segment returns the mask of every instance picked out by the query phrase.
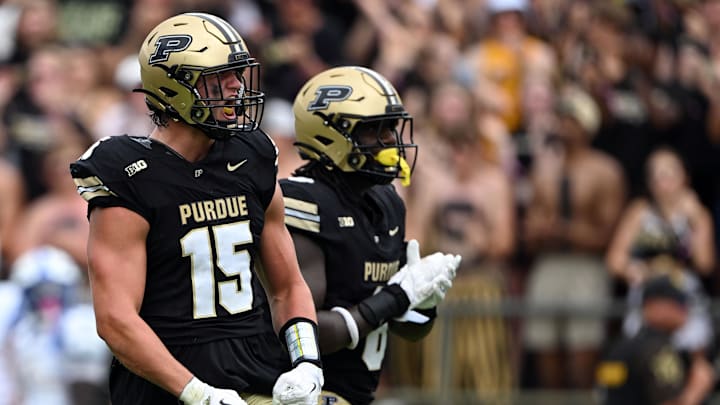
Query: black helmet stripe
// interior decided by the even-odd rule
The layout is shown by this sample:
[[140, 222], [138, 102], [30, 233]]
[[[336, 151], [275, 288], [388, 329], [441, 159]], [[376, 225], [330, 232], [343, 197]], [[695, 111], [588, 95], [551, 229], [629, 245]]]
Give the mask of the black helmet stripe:
[[213, 15], [205, 13], [186, 13], [189, 15], [195, 16], [206, 20], [213, 24], [224, 36], [226, 41], [230, 45], [232, 54], [233, 53], [243, 52], [243, 48], [241, 47], [242, 39], [235, 29], [227, 22]]
[[374, 79], [380, 86], [385, 94], [389, 105], [397, 105], [401, 104], [399, 99], [393, 87], [388, 80], [376, 72], [370, 69], [363, 67], [358, 66], [354, 68], [361, 71]]

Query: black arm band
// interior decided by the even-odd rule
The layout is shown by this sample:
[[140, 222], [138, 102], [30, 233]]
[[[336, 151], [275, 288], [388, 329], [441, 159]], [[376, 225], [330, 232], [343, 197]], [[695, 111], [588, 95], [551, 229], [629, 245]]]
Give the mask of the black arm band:
[[299, 317], [289, 319], [281, 329], [279, 333], [280, 340], [284, 345], [290, 356], [291, 362], [293, 367], [302, 362], [310, 362], [322, 368], [318, 338], [318, 328], [316, 323], [310, 319]]
[[372, 326], [376, 328], [390, 319], [401, 315], [406, 312], [410, 304], [408, 296], [398, 284], [390, 284], [374, 295], [365, 299], [358, 304], [358, 309], [363, 318]]

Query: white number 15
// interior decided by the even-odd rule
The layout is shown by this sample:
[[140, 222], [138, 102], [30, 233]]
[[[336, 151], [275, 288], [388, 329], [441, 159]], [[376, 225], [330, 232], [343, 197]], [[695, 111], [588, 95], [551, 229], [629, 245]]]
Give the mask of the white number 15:
[[[251, 258], [249, 252], [245, 249], [236, 251], [236, 246], [251, 243], [253, 239], [251, 233], [249, 220], [234, 223], [194, 229], [188, 232], [180, 241], [184, 257], [190, 257], [194, 308], [193, 313], [195, 319], [213, 317], [217, 316], [216, 309], [214, 264], [228, 277], [237, 277], [237, 279], [217, 282], [218, 300], [219, 304], [231, 314], [235, 314], [252, 309], [253, 293], [251, 283]], [[212, 243], [215, 247], [216, 257], [213, 257]], [[210, 227], [215, 240], [211, 240]]]

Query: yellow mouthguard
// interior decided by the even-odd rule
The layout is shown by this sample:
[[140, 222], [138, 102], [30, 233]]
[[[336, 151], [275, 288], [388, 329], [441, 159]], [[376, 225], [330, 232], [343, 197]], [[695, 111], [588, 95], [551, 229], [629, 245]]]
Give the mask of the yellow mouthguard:
[[235, 111], [234, 108], [227, 106], [225, 107], [223, 107], [223, 112], [227, 115], [233, 115]]
[[405, 159], [399, 155], [398, 148], [386, 148], [377, 153], [374, 159], [384, 166], [396, 166], [399, 162], [400, 171], [401, 184], [406, 187], [410, 185], [411, 179], [411, 173], [409, 165]]

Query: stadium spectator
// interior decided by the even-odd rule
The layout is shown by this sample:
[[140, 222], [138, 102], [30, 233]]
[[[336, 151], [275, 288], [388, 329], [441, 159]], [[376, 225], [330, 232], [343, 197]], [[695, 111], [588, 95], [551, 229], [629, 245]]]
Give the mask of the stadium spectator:
[[16, 31], [13, 36], [15, 43], [11, 60], [15, 63], [25, 63], [32, 54], [38, 50], [59, 43], [58, 20], [58, 6], [56, 0], [29, 0], [20, 2], [17, 5], [20, 11], [19, 19], [17, 20]]
[[72, 405], [81, 403], [89, 405], [101, 405], [109, 403], [105, 386], [106, 372], [111, 357], [107, 347], [95, 332], [94, 314], [85, 300], [87, 284], [78, 264], [63, 250], [48, 246], [38, 246], [24, 253], [13, 263], [10, 280], [22, 291], [23, 305], [10, 332], [9, 341], [10, 357], [18, 378], [19, 394], [19, 404], [28, 405], [40, 403], [59, 405]]
[[60, 119], [55, 119], [50, 122], [50, 128], [53, 132], [55, 140], [42, 157], [38, 171], [47, 191], [29, 203], [15, 221], [12, 239], [8, 240], [12, 260], [26, 252], [40, 246], [53, 246], [67, 252], [82, 269], [87, 266], [86, 246], [89, 230], [87, 219], [87, 207], [83, 199], [77, 194], [75, 185], [69, 175], [69, 164], [77, 159], [90, 144], [89, 137], [81, 133], [73, 122]]
[[329, 67], [342, 64], [344, 58], [342, 52], [343, 27], [339, 26], [335, 20], [329, 19], [320, 7], [317, 0], [278, 0], [273, 3], [273, 12], [271, 21], [273, 32], [273, 39], [262, 46], [260, 58], [267, 73], [275, 78], [265, 82], [268, 94], [291, 101], [301, 86], [306, 80]]
[[[711, 346], [714, 334], [704, 289], [699, 276], [708, 275], [715, 267], [715, 253], [713, 245], [713, 226], [709, 212], [699, 201], [694, 191], [690, 188], [687, 173], [678, 155], [672, 149], [660, 148], [652, 153], [648, 159], [646, 173], [649, 195], [633, 200], [626, 210], [607, 253], [607, 264], [613, 275], [625, 281], [628, 288], [627, 296], [629, 311], [622, 328], [627, 336], [635, 336], [643, 325], [640, 306], [642, 294], [642, 282], [663, 275], [671, 275], [687, 297], [688, 305], [687, 319], [672, 335], [672, 344], [691, 359], [694, 367], [701, 373], [707, 368], [706, 355]], [[699, 381], [698, 385], [689, 386], [704, 392], [703, 376], [689, 373], [691, 381]]]
[[671, 335], [687, 321], [687, 298], [681, 288], [677, 287], [669, 275], [643, 281], [642, 314], [644, 327], [636, 336], [623, 338], [612, 346], [599, 365], [596, 372], [600, 403], [604, 405], [634, 405], [673, 404], [694, 405], [702, 403], [698, 398], [687, 396], [688, 376], [691, 372], [684, 364], [682, 354], [671, 344]]
[[[531, 172], [532, 194], [524, 224], [524, 236], [529, 249], [536, 255], [527, 283], [526, 300], [531, 308], [549, 307], [592, 310], [604, 308], [610, 301], [609, 279], [603, 263], [603, 255], [624, 203], [622, 172], [614, 159], [589, 147], [592, 137], [599, 125], [600, 115], [594, 100], [576, 85], [566, 83], [559, 96], [557, 107], [558, 126], [556, 134], [546, 139], [545, 149], [535, 158]], [[598, 350], [605, 339], [605, 323], [603, 318], [573, 317], [562, 318], [550, 315], [527, 319], [525, 326], [525, 343], [536, 355], [537, 375], [543, 388], [559, 388], [563, 387], [588, 388], [592, 385], [592, 376]]]
[[642, 174], [643, 162], [654, 146], [656, 141], [651, 130], [649, 109], [643, 98], [643, 85], [652, 78], [637, 81], [638, 74], [630, 60], [639, 53], [630, 54], [628, 45], [632, 44], [630, 32], [634, 23], [630, 11], [624, 6], [611, 2], [594, 2], [592, 8], [592, 17], [589, 22], [584, 52], [579, 56], [574, 74], [593, 96], [598, 104], [602, 113], [602, 124], [593, 140], [593, 146], [615, 158], [623, 168], [630, 196], [635, 196], [642, 190], [643, 178]]
[[360, 15], [348, 36], [346, 56], [349, 60], [360, 65], [371, 67], [403, 90], [405, 77], [414, 70], [421, 50], [431, 39], [432, 33], [432, 6], [415, 1], [409, 1], [387, 2], [379, 0], [353, 0], [354, 5], [359, 9]]
[[536, 76], [546, 81], [555, 74], [557, 69], [554, 51], [544, 42], [528, 34], [525, 25], [525, 14], [528, 10], [528, 0], [489, 0], [487, 4], [489, 15], [489, 29], [487, 35], [483, 37], [477, 45], [470, 47], [465, 56], [473, 77], [475, 94], [484, 107], [498, 113], [503, 119], [510, 133], [516, 132], [520, 127], [522, 121], [521, 112], [521, 90], [524, 82]]
[[[513, 252], [516, 239], [515, 226], [514, 194], [509, 179], [502, 167], [485, 156], [479, 125], [476, 103], [471, 92], [458, 83], [447, 82], [437, 86], [433, 92], [432, 107], [445, 110], [441, 115], [440, 110], [432, 116], [447, 119], [434, 121], [440, 136], [448, 148], [446, 155], [426, 156], [424, 161], [438, 159], [429, 170], [419, 170], [411, 201], [408, 206], [408, 232], [418, 237], [427, 251], [452, 251], [464, 256], [454, 286], [448, 293], [446, 302], [480, 308], [499, 304], [506, 295], [508, 259]], [[503, 395], [507, 396], [514, 384], [515, 372], [511, 355], [512, 342], [505, 319], [494, 316], [462, 316], [447, 322], [453, 337], [452, 343], [443, 341], [444, 328], [437, 328], [423, 344], [423, 388], [438, 388], [440, 384], [438, 347], [450, 346], [452, 370], [451, 388], [461, 390], [474, 390], [479, 397], [494, 401]], [[396, 363], [407, 363], [405, 372], [410, 373], [413, 362], [407, 357], [396, 359]], [[441, 194], [433, 190], [438, 184], [443, 184]]]

